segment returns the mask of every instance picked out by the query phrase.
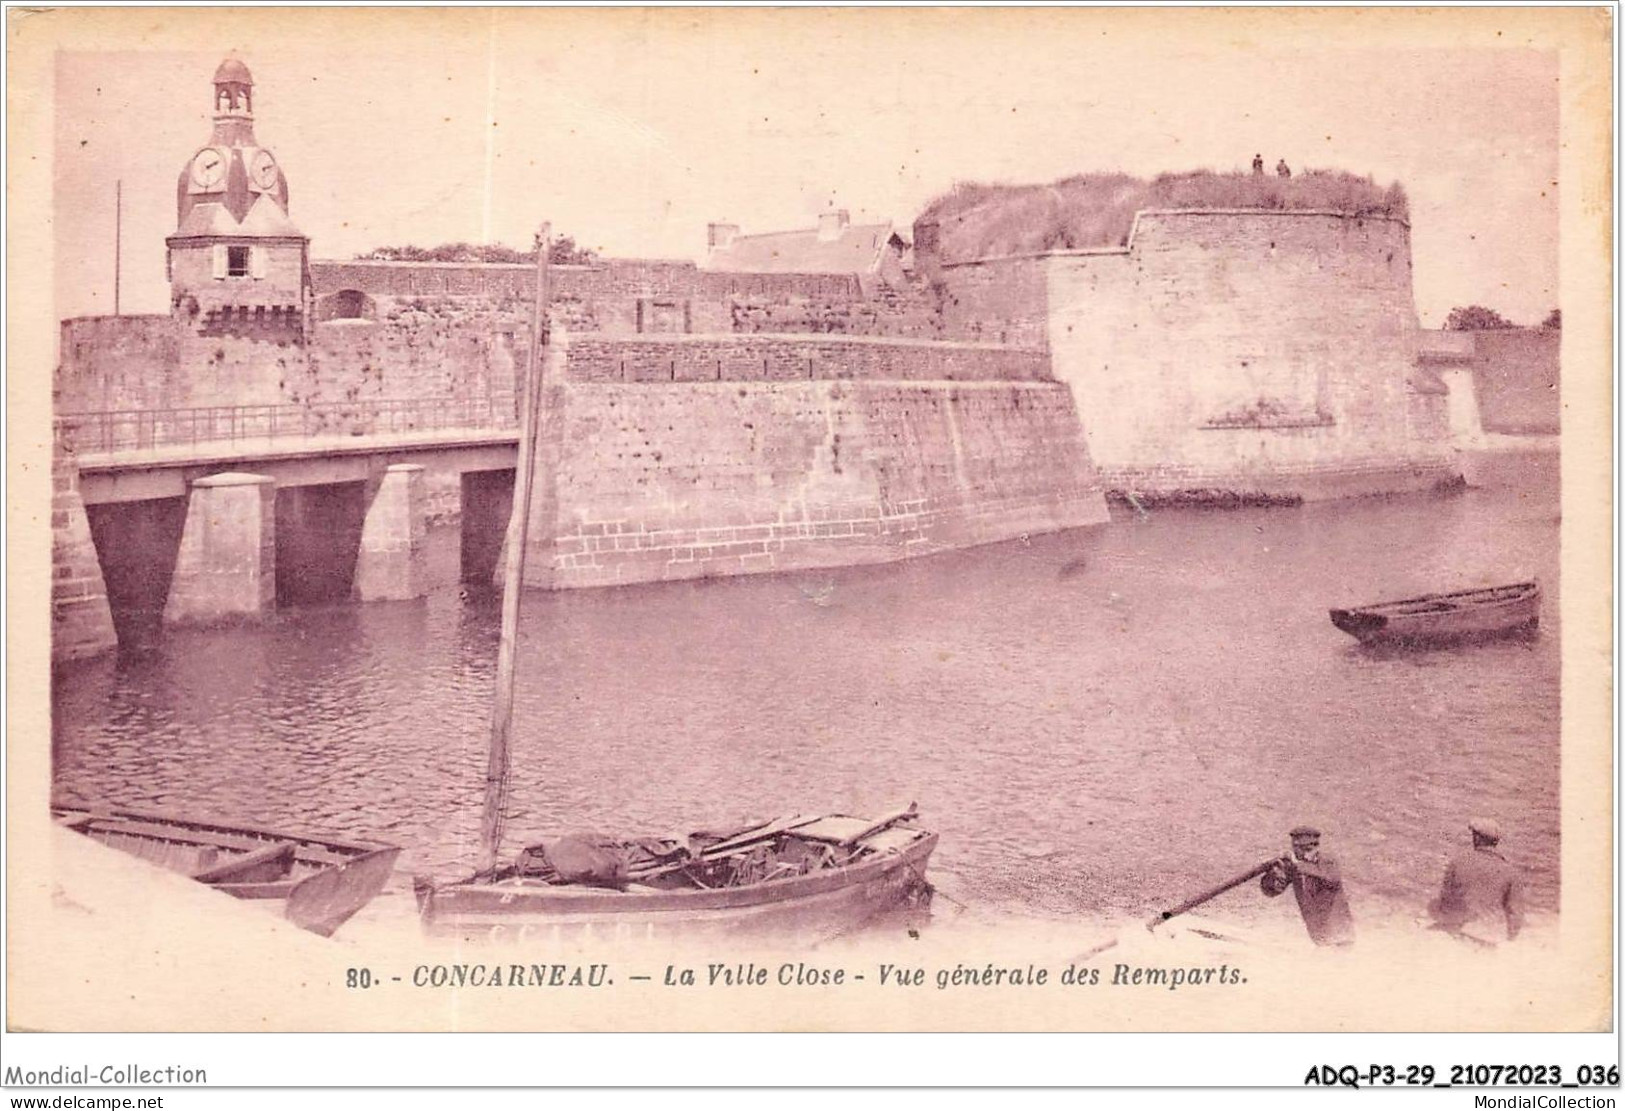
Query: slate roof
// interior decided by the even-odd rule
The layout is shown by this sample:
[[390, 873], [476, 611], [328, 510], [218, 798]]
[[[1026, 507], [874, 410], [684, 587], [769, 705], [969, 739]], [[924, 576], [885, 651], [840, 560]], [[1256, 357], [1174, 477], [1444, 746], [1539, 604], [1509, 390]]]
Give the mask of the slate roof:
[[866, 274], [876, 270], [889, 243], [896, 238], [898, 250], [906, 245], [889, 223], [848, 225], [829, 238], [821, 237], [818, 228], [793, 231], [736, 236], [728, 247], [712, 249], [704, 265], [706, 269], [730, 272], [831, 274]]
[[302, 237], [302, 233], [269, 195], [261, 194], [240, 224], [232, 218], [231, 214], [222, 204], [207, 202], [194, 205], [174, 235], [175, 238], [210, 237], [227, 236], [268, 238], [287, 237]]

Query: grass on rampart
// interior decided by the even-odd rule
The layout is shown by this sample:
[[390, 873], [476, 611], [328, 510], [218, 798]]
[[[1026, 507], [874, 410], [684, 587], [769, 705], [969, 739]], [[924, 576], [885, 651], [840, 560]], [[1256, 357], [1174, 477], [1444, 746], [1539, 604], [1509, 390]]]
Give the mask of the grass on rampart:
[[1243, 172], [1223, 173], [1204, 171], [1161, 175], [1150, 182], [1121, 173], [1076, 175], [1047, 185], [958, 184], [929, 204], [919, 218], [939, 224], [942, 258], [950, 262], [1051, 250], [1125, 246], [1136, 212], [1145, 209], [1235, 209], [1324, 210], [1356, 215], [1409, 216], [1402, 186], [1379, 187], [1372, 179], [1342, 171], [1309, 170], [1289, 178]]

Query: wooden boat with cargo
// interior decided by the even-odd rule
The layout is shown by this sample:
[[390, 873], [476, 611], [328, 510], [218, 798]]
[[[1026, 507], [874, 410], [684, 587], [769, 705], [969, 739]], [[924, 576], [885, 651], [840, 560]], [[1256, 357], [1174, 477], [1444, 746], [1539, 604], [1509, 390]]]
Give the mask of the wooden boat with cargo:
[[472, 880], [439, 886], [423, 878], [415, 886], [425, 927], [432, 935], [558, 940], [595, 937], [637, 941], [696, 935], [770, 933], [817, 939], [844, 933], [894, 909], [924, 906], [930, 895], [924, 873], [938, 835], [914, 828], [914, 806], [874, 820], [844, 815], [782, 818], [721, 836], [708, 834], [624, 842], [575, 838], [527, 848], [511, 863]]
[[379, 843], [347, 841], [155, 814], [58, 806], [52, 809], [57, 823], [110, 847], [144, 859], [240, 899], [266, 901], [296, 926], [327, 937], [373, 899], [390, 879], [400, 848]]
[[1531, 632], [1538, 627], [1541, 593], [1538, 584], [1532, 581], [1450, 593], [1434, 594], [1352, 608], [1329, 610], [1333, 625], [1367, 644], [1401, 644], [1434, 645], [1456, 643]]
[[515, 490], [502, 579], [502, 618], [478, 863], [471, 877], [444, 885], [422, 876], [413, 882], [425, 931], [467, 937], [520, 938], [605, 937], [630, 939], [751, 931], [791, 934], [804, 941], [846, 932], [896, 907], [922, 904], [931, 893], [924, 874], [938, 836], [915, 827], [915, 806], [873, 819], [841, 815], [787, 817], [721, 833], [623, 840], [580, 834], [522, 850], [511, 863], [499, 863], [508, 786], [516, 643], [533, 489], [545, 361], [549, 288], [546, 226], [537, 238], [537, 264], [530, 358], [524, 375]]

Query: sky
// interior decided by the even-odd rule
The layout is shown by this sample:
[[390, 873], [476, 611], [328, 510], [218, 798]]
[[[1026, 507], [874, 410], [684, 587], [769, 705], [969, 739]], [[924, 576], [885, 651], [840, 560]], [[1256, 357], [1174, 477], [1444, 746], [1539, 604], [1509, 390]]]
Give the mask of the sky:
[[1538, 323], [1558, 302], [1558, 54], [1477, 34], [1489, 46], [1436, 46], [1437, 36], [1370, 35], [1257, 12], [1245, 20], [1199, 20], [1191, 10], [1093, 11], [936, 9], [714, 12], [701, 10], [435, 11], [293, 9], [211, 13], [207, 28], [163, 25], [188, 13], [157, 8], [151, 33], [66, 35], [54, 67], [55, 291], [58, 317], [111, 312], [116, 182], [122, 181], [122, 311], [167, 312], [163, 237], [175, 230], [175, 177], [211, 133], [211, 74], [229, 52], [254, 73], [257, 137], [278, 156], [290, 183], [290, 210], [318, 258], [344, 258], [380, 246], [483, 240], [527, 247], [541, 221], [608, 256], [700, 259], [708, 221], [734, 221], [746, 232], [812, 226], [818, 211], [846, 207], [855, 219], [909, 224], [926, 203], [958, 181], [1042, 182], [1077, 173], [1246, 169], [1254, 152], [1301, 167], [1337, 168], [1403, 184], [1410, 198], [1416, 302], [1424, 326], [1440, 326], [1452, 305], [1484, 303], [1518, 323]]

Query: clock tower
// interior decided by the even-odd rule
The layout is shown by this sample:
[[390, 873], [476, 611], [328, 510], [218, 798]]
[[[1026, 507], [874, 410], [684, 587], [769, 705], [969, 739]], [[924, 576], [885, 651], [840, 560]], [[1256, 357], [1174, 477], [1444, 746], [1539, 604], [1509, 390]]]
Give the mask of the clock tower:
[[177, 184], [177, 231], [166, 239], [173, 312], [203, 333], [286, 340], [302, 339], [308, 326], [311, 291], [308, 263], [308, 240], [288, 217], [288, 183], [273, 153], [258, 144], [254, 132], [252, 75], [242, 61], [228, 57], [214, 74], [214, 129], [208, 143], [193, 154], [182, 169]]

